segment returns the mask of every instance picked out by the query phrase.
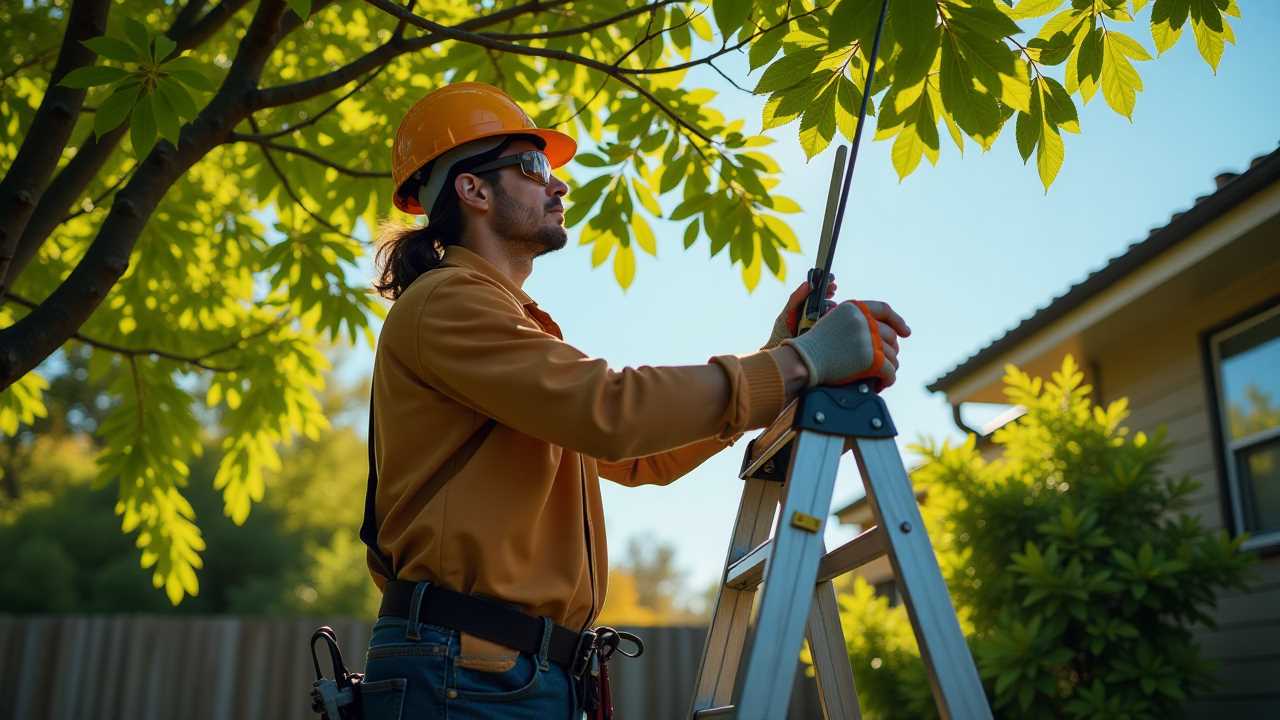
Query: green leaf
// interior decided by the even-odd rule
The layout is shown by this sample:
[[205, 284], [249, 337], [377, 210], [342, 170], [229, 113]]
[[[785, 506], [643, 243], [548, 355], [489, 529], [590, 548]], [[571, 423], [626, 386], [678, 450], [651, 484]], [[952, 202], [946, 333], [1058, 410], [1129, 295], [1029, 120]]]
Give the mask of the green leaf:
[[151, 94], [157, 129], [160, 136], [176, 146], [179, 144], [180, 132], [180, 124], [178, 115], [175, 109], [170, 105], [162, 94], [157, 92]]
[[721, 37], [727, 41], [746, 21], [750, 13], [752, 5], [751, 0], [712, 0], [712, 6], [716, 22], [721, 34]]
[[170, 78], [161, 78], [157, 84], [157, 91], [181, 118], [192, 119], [198, 114], [197, 105], [185, 87], [180, 83]]
[[157, 35], [154, 41], [155, 56], [156, 62], [164, 62], [176, 47], [176, 43], [165, 35]]
[[126, 42], [117, 38], [103, 35], [83, 41], [84, 45], [102, 57], [119, 62], [146, 63], [149, 59], [146, 55], [141, 53]]
[[1106, 33], [1102, 38], [1103, 57], [1101, 71], [1101, 87], [1104, 97], [1113, 110], [1131, 120], [1136, 100], [1136, 93], [1142, 89], [1142, 83], [1139, 75], [1118, 44], [1113, 39], [1114, 33]]
[[661, 207], [657, 200], [649, 189], [643, 185], [638, 178], [632, 177], [631, 184], [636, 197], [644, 208], [656, 217], [662, 217]]
[[113, 83], [131, 75], [128, 71], [119, 68], [102, 66], [77, 68], [66, 74], [59, 84], [63, 86], [74, 88], [86, 88]]
[[1078, 112], [1070, 96], [1059, 82], [1054, 78], [1043, 75], [1038, 78], [1038, 82], [1043, 93], [1043, 101], [1049, 117], [1055, 125], [1062, 129], [1075, 133], [1080, 132], [1078, 117]]
[[579, 153], [574, 156], [575, 162], [586, 167], [603, 167], [610, 164], [606, 159], [598, 155], [591, 153]]
[[807, 159], [811, 159], [827, 147], [835, 133], [835, 123], [836, 83], [831, 83], [802, 114], [800, 125], [800, 143], [806, 154]]
[[1190, 11], [1190, 0], [1155, 0], [1151, 15], [1151, 30], [1157, 53], [1161, 54], [1176, 44]]
[[118, 89], [100, 105], [94, 117], [94, 133], [99, 138], [120, 125], [133, 109], [136, 103], [141, 87], [139, 84], [126, 88]]
[[[869, 51], [869, 47], [872, 42], [882, 3], [872, 0], [841, 0], [840, 4], [831, 12], [828, 34], [828, 46], [834, 50], [849, 47], [855, 39], [864, 46], [864, 54]], [[890, 16], [897, 10], [891, 9]]]
[[748, 55], [750, 72], [767, 64], [776, 56], [782, 45], [786, 32], [786, 27], [780, 27], [763, 34], [751, 43]]
[[286, 0], [288, 7], [300, 18], [304, 20], [310, 16], [312, 9], [312, 0]]
[[686, 228], [683, 235], [683, 245], [686, 250], [692, 246], [697, 240], [699, 233], [699, 220], [695, 218]]
[[1054, 12], [1065, 0], [1020, 0], [1014, 7], [1010, 13], [1010, 17], [1016, 20], [1036, 18]]
[[209, 78], [207, 66], [191, 57], [184, 55], [168, 61], [161, 66], [161, 71], [169, 74], [182, 83], [192, 88], [208, 92], [214, 92], [217, 88], [215, 82]]
[[1065, 155], [1065, 150], [1063, 142], [1056, 128], [1046, 121], [1040, 123], [1041, 130], [1038, 144], [1037, 167], [1041, 179], [1047, 193], [1049, 187], [1055, 178], [1063, 163]]
[[599, 199], [606, 186], [614, 180], [614, 176], [606, 174], [595, 178], [580, 187], [575, 189], [566, 196], [570, 202], [565, 214], [565, 227], [572, 227], [578, 224], [594, 206]]
[[755, 94], [768, 93], [795, 86], [808, 78], [822, 60], [823, 55], [820, 51], [812, 49], [803, 49], [785, 55], [774, 62], [764, 71], [754, 90]]
[[127, 40], [146, 60], [151, 60], [151, 34], [143, 24], [132, 17], [124, 16], [122, 22]]
[[1225, 45], [1222, 33], [1213, 30], [1203, 23], [1193, 22], [1192, 25], [1197, 47], [1202, 57], [1211, 68], [1215, 75], [1224, 50]]
[[141, 96], [132, 113], [130, 132], [136, 158], [140, 161], [147, 156], [155, 144], [157, 128], [152, 95], [147, 94]]
[[898, 87], [914, 85], [925, 77], [937, 56], [942, 36], [941, 28], [937, 24], [936, 4], [931, 1], [912, 0], [894, 6], [890, 17], [896, 41], [902, 47], [893, 66], [893, 86]]
[[[1018, 151], [1025, 163], [1030, 157], [1038, 141], [1040, 120], [1037, 114], [1017, 112], [1015, 134]], [[1040, 100], [1037, 93], [1032, 96], [1032, 109], [1033, 113], [1039, 110]]]

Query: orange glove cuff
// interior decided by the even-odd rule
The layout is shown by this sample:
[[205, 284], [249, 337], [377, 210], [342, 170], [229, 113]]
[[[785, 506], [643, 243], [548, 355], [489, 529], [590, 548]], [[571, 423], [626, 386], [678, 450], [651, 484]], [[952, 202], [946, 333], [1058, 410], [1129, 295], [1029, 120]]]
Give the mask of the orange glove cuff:
[[866, 372], [857, 376], [857, 379], [881, 376], [885, 359], [883, 347], [883, 341], [878, 329], [879, 323], [865, 303], [857, 300], [850, 300], [862, 313], [867, 321], [872, 343], [873, 355], [871, 368]]

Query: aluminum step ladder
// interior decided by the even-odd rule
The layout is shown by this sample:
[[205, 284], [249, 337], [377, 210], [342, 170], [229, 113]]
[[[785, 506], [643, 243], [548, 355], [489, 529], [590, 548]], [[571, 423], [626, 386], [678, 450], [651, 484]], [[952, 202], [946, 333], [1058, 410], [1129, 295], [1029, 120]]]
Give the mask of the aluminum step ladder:
[[[691, 717], [783, 720], [787, 713], [803, 638], [809, 639], [825, 719], [861, 718], [832, 580], [883, 555], [888, 555], [926, 667], [941, 718], [986, 719], [993, 717], [973, 660], [965, 641], [895, 441], [896, 430], [884, 402], [867, 382], [810, 389], [789, 405], [773, 424], [749, 444], [740, 475], [745, 485], [727, 556], [723, 580], [701, 662]], [[847, 449], [855, 456], [877, 524], [828, 554], [822, 536], [840, 460]], [[759, 588], [764, 587], [754, 622], [751, 615]]]

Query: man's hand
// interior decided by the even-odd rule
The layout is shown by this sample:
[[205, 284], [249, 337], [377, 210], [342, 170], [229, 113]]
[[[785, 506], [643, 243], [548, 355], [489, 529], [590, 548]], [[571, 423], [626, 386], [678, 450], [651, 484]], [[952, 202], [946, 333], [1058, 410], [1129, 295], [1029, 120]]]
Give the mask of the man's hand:
[[[782, 341], [796, 336], [799, 318], [803, 310], [806, 301], [811, 292], [811, 287], [806, 279], [789, 297], [786, 305], [775, 321], [770, 338], [761, 349], [766, 350], [774, 348], [780, 345]], [[836, 305], [831, 300], [837, 290], [834, 275], [829, 275], [823, 313], [829, 312]]]
[[885, 389], [895, 382], [899, 361], [899, 338], [909, 336], [911, 331], [903, 319], [888, 304], [877, 301], [845, 301], [829, 311], [804, 335], [782, 341], [796, 350], [809, 371], [809, 386], [848, 384], [861, 379], [879, 379]]

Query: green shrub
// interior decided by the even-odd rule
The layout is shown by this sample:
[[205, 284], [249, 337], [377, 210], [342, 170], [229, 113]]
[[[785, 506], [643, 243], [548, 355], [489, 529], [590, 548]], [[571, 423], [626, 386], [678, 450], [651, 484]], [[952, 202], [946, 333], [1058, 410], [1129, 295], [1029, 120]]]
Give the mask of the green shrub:
[[[1162, 435], [1131, 434], [1121, 423], [1127, 415], [1126, 400], [1096, 407], [1074, 361], [1069, 356], [1048, 383], [1009, 367], [1005, 379], [1008, 401], [1026, 408], [1025, 416], [994, 433], [1003, 457], [988, 463], [980, 454], [972, 436], [959, 447], [928, 442], [914, 448], [925, 460], [911, 475], [916, 488], [925, 490], [924, 516], [996, 717], [1036, 718], [1157, 717], [1176, 715], [1189, 694], [1209, 688], [1212, 667], [1201, 658], [1191, 630], [1198, 624], [1213, 626], [1211, 612], [1219, 589], [1245, 586], [1246, 570], [1253, 557], [1238, 551], [1242, 539], [1207, 529], [1185, 509], [1198, 484], [1188, 478], [1170, 479], [1160, 470], [1169, 450]], [[860, 696], [869, 717], [936, 717], [903, 608], [890, 609], [862, 582], [841, 595], [842, 614]]]

